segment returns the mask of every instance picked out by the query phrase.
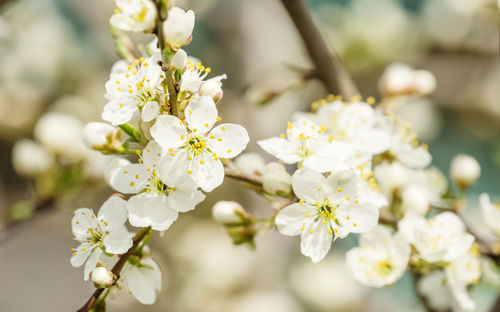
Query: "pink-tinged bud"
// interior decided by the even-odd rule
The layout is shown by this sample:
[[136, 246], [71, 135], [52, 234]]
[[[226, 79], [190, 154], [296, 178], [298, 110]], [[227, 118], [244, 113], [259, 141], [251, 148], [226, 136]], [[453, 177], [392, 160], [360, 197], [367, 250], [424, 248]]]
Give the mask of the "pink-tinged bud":
[[105, 268], [107, 267], [102, 266], [98, 266], [90, 273], [90, 277], [93, 282], [95, 287], [98, 288], [106, 288], [112, 286], [116, 280], [116, 276], [110, 271]]
[[200, 94], [204, 95], [208, 95], [213, 98], [214, 102], [216, 102], [216, 103], [221, 99], [223, 95], [222, 84], [222, 79], [226, 79], [228, 77], [224, 74], [209, 79], [202, 83], [201, 87], [200, 88]]
[[194, 12], [190, 10], [186, 12], [178, 7], [173, 7], [169, 10], [167, 19], [163, 25], [165, 40], [175, 51], [182, 47], [190, 43], [192, 39], [192, 32], [194, 27], [195, 17]]

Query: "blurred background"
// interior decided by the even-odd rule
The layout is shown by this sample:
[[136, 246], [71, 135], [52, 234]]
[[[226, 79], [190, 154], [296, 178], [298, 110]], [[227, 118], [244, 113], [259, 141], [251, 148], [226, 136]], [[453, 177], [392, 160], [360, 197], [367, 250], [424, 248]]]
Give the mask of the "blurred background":
[[[73, 242], [70, 227], [72, 211], [79, 207], [91, 207], [96, 211], [112, 191], [103, 181], [103, 167], [108, 157], [86, 150], [80, 139], [82, 127], [89, 121], [99, 121], [104, 99], [104, 86], [113, 63], [117, 60], [107, 23], [115, 7], [113, 0], [12, 0], [0, 2], [0, 274], [1, 278], [0, 311], [72, 311], [81, 306], [93, 290], [91, 283], [82, 282], [83, 269], [73, 269], [69, 263]], [[421, 140], [429, 145], [436, 166], [447, 174], [451, 158], [458, 153], [467, 153], [477, 158], [482, 168], [481, 177], [470, 193], [467, 213], [473, 218], [477, 212], [477, 194], [487, 192], [497, 201], [500, 193], [500, 67], [496, 0], [307, 0], [314, 18], [329, 45], [334, 47], [352, 74], [363, 95], [379, 98], [378, 80], [385, 68], [393, 62], [404, 62], [415, 68], [430, 70], [437, 78], [437, 89], [430, 98], [404, 97], [396, 112], [411, 124]], [[283, 236], [272, 230], [258, 236], [256, 252], [244, 246], [233, 246], [229, 237], [211, 218], [211, 206], [220, 199], [239, 201], [248, 210], [263, 216], [270, 215], [269, 204], [236, 182], [227, 179], [194, 213], [184, 214], [163, 237], [155, 236], [151, 243], [154, 255], [164, 272], [164, 287], [154, 306], [142, 306], [127, 294], [116, 293], [117, 300], [108, 300], [110, 311], [294, 312], [349, 311], [418, 311], [419, 306], [409, 275], [386, 289], [369, 289], [355, 282], [344, 267], [344, 252], [356, 243], [356, 237], [335, 242], [329, 256], [316, 266], [300, 254], [298, 239]], [[311, 67], [299, 36], [278, 0], [177, 0], [176, 5], [196, 12], [196, 22], [192, 44], [186, 47], [188, 54], [198, 57], [217, 74], [227, 73], [228, 77], [224, 82], [224, 97], [218, 108], [225, 120], [243, 124], [249, 130], [251, 141], [248, 150], [265, 155], [254, 142], [281, 133], [294, 111], [309, 109], [312, 102], [327, 95], [320, 82], [306, 79], [302, 73]], [[473, 294], [481, 311], [486, 311], [496, 293], [490, 285], [478, 285]], [[138, 40], [147, 44], [152, 38], [142, 36]], [[55, 146], [49, 138], [59, 137]]]

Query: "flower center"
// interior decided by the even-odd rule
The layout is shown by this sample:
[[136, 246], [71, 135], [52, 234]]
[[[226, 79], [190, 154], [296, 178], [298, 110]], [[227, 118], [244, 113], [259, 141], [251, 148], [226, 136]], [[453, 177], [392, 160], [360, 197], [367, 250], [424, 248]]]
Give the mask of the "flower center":
[[325, 203], [317, 205], [317, 218], [318, 218], [324, 222], [327, 222], [331, 220], [335, 221], [337, 224], [337, 218], [335, 214], [335, 212], [338, 207], [339, 206], [334, 206], [330, 205], [330, 203], [328, 199]]
[[145, 6], [143, 6], [140, 11], [135, 17], [135, 20], [140, 22], [144, 22], [147, 12], [147, 10]]
[[391, 260], [390, 259], [386, 259], [376, 262], [374, 265], [374, 270], [381, 276], [386, 277], [390, 274], [391, 274], [394, 268], [394, 266]]
[[198, 155], [202, 152], [208, 151], [207, 145], [204, 136], [195, 134], [192, 134], [187, 138], [185, 148], [186, 148], [192, 153], [190, 154]]
[[170, 187], [165, 184], [161, 180], [157, 175], [155, 170], [153, 170], [153, 172], [152, 176], [148, 179], [148, 183], [146, 191], [148, 193], [152, 191], [158, 193], [162, 193], [167, 195], [168, 197], [169, 191], [175, 191], [177, 187]]

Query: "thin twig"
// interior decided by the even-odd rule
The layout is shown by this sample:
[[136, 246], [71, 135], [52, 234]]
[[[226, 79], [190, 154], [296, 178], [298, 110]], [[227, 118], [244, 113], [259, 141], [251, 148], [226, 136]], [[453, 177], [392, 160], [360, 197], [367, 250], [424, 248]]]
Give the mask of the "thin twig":
[[358, 90], [349, 74], [340, 61], [337, 55], [333, 49], [329, 50], [326, 45], [320, 33], [316, 27], [308, 11], [301, 0], [280, 0], [283, 4], [301, 36], [310, 57], [315, 67], [315, 71], [318, 77], [324, 84], [329, 93], [339, 94], [346, 98], [359, 94]]
[[[117, 276], [117, 281], [119, 278], [119, 276], [123, 267], [129, 258], [135, 251], [141, 241], [147, 236], [151, 229], [150, 227], [146, 227], [148, 228], [143, 228], [134, 236], [133, 240], [133, 244], [131, 248], [127, 252], [121, 256], [117, 262], [113, 267], [111, 271]], [[77, 312], [88, 312], [93, 306], [99, 297], [105, 289], [101, 288], [97, 289], [87, 301]]]
[[263, 182], [261, 178], [255, 175], [256, 176], [251, 176], [247, 175], [240, 170], [239, 169], [233, 162], [228, 162], [224, 164], [225, 168], [225, 175], [229, 177], [252, 185], [252, 186], [262, 188]]

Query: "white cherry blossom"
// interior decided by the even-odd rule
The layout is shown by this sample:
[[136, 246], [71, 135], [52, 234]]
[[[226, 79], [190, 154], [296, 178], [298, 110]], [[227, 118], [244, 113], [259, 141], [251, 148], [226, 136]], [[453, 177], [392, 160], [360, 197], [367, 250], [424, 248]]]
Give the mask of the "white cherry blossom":
[[167, 20], [163, 23], [163, 28], [165, 40], [172, 48], [172, 49], [177, 50], [182, 47], [190, 43], [192, 39], [192, 33], [194, 26], [195, 21], [195, 17], [194, 12], [190, 10], [186, 12], [180, 8], [173, 6], [168, 12]]
[[213, 98], [215, 102], [221, 99], [223, 94], [222, 87], [222, 80], [227, 78], [226, 74], [219, 75], [205, 80], [205, 79], [212, 71], [210, 67], [203, 66], [201, 62], [196, 59], [190, 58], [187, 56], [186, 52], [181, 49], [179, 49], [172, 59], [171, 64], [173, 67], [182, 69], [181, 81], [180, 82], [179, 93], [186, 97], [183, 93], [189, 93], [189, 95], [197, 94], [202, 95], [207, 95]]
[[472, 284], [476, 284], [481, 276], [481, 262], [479, 257], [479, 253], [477, 249], [477, 245], [473, 245], [471, 249], [459, 258], [448, 265], [442, 270], [430, 272], [422, 277], [417, 285], [418, 291], [426, 297], [431, 307], [438, 311], [447, 311], [451, 308], [452, 311], [465, 312], [471, 312], [476, 310], [476, 304], [472, 299], [468, 293], [467, 286]]
[[407, 126], [400, 124], [401, 121], [396, 121], [384, 116], [379, 115], [379, 124], [387, 131], [390, 136], [391, 140], [389, 147], [389, 153], [401, 163], [409, 168], [422, 169], [428, 166], [432, 162], [432, 157], [427, 149], [426, 145], [422, 145], [417, 141], [417, 137], [415, 133], [411, 132]]
[[362, 233], [370, 231], [378, 224], [379, 209], [366, 199], [363, 193], [359, 191], [361, 183], [359, 176], [349, 170], [334, 171], [327, 179], [319, 172], [306, 168], [296, 170], [292, 177], [292, 185], [294, 192], [301, 201], [286, 207], [277, 214], [275, 222], [279, 231], [285, 235], [292, 236], [301, 235], [301, 252], [315, 263], [321, 261], [329, 250], [333, 241], [338, 237], [343, 238], [350, 233]]
[[80, 208], [75, 210], [72, 222], [72, 230], [74, 237], [81, 243], [78, 247], [73, 249], [73, 253], [70, 262], [75, 267], [79, 267], [85, 262], [84, 279], [88, 280], [90, 272], [95, 268], [103, 251], [110, 254], [124, 254], [132, 245], [132, 238], [133, 234], [129, 233], [124, 225], [127, 219], [126, 201], [116, 196], [112, 196], [103, 204], [96, 218], [93, 210], [86, 208]]
[[288, 123], [287, 135], [282, 134], [281, 137], [275, 137], [263, 140], [257, 142], [261, 148], [279, 159], [285, 163], [290, 164], [298, 163], [301, 166], [323, 172], [331, 171], [336, 167], [344, 163], [347, 159], [353, 155], [353, 151], [350, 145], [346, 143], [334, 140], [332, 136], [325, 135], [325, 128], [316, 124], [308, 119], [301, 118], [293, 122]]
[[413, 244], [418, 252], [420, 257], [426, 261], [432, 263], [443, 261], [448, 262], [456, 260], [467, 252], [471, 247], [474, 241], [474, 236], [466, 232], [466, 227], [456, 214], [449, 212], [443, 212], [428, 220], [427, 221], [424, 217], [409, 213], [400, 221], [398, 227], [405, 236], [408, 241]]
[[402, 201], [402, 208], [404, 212], [412, 211], [421, 214], [425, 213], [430, 205], [438, 206], [442, 206], [443, 202], [441, 196], [446, 192], [447, 186], [446, 178], [443, 175], [437, 168], [431, 167], [424, 169], [413, 169], [406, 166], [395, 160], [391, 163], [384, 161], [376, 166], [373, 173], [381, 192], [391, 204], [396, 194]]
[[366, 286], [381, 287], [395, 283], [402, 275], [405, 271], [408, 265], [410, 254], [410, 245], [403, 236], [399, 233], [393, 236], [387, 228], [383, 226], [378, 226], [372, 231], [361, 235], [359, 243], [359, 247], [353, 248], [346, 253], [346, 261], [355, 279]]
[[126, 31], [140, 32], [149, 30], [153, 28], [157, 14], [154, 2], [150, 0], [115, 0], [117, 8], [111, 17], [110, 20], [111, 25], [119, 29]]
[[187, 125], [177, 117], [170, 115], [163, 115], [157, 118], [155, 125], [151, 129], [151, 135], [163, 149], [163, 156], [160, 162], [158, 172], [162, 180], [174, 185], [187, 176], [191, 177], [204, 191], [209, 192], [221, 184], [224, 177], [224, 168], [220, 158], [232, 158], [238, 155], [246, 148], [249, 138], [246, 129], [236, 124], [222, 124], [212, 129], [213, 125], [220, 119], [217, 115], [216, 105], [210, 96], [202, 96], [190, 101], [185, 110], [186, 121]]
[[162, 231], [168, 229], [178, 216], [178, 212], [186, 212], [194, 209], [197, 204], [204, 200], [205, 196], [197, 188], [193, 181], [186, 177], [174, 184], [170, 181], [162, 179], [158, 174], [159, 161], [161, 157], [161, 149], [155, 141], [150, 141], [146, 147], [142, 152], [140, 163], [130, 164], [121, 167], [111, 178], [111, 184], [116, 190], [126, 194], [136, 194], [128, 200], [127, 205], [129, 221], [133, 226], [142, 227], [152, 226], [152, 229]]
[[351, 143], [356, 152], [365, 153], [372, 155], [379, 154], [387, 150], [390, 145], [390, 136], [387, 131], [378, 125], [378, 116], [372, 106], [364, 102], [354, 102], [346, 103], [339, 101], [333, 101], [321, 107], [316, 114], [318, 123], [324, 126], [328, 130], [328, 134], [332, 136], [334, 140], [345, 141]]
[[128, 67], [126, 72], [120, 73], [111, 73], [110, 78], [106, 83], [106, 97], [109, 101], [104, 108], [102, 115], [103, 119], [115, 125], [119, 125], [130, 121], [135, 113], [140, 111], [142, 121], [147, 122], [154, 120], [160, 113], [160, 104], [166, 94], [162, 85], [162, 82], [165, 77], [163, 72], [158, 62], [161, 58], [160, 52], [156, 52], [154, 55], [147, 59], [141, 58]]

